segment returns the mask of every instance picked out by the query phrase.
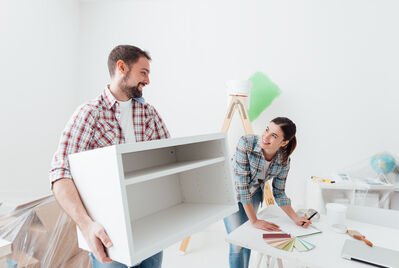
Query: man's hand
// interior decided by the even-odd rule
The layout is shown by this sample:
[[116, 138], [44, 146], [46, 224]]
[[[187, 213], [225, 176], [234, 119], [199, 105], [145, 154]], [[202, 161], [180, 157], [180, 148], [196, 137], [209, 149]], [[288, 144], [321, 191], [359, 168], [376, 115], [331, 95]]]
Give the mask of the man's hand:
[[68, 178], [63, 178], [53, 182], [52, 189], [55, 197], [60, 205], [73, 220], [77, 225], [81, 231], [90, 249], [97, 260], [103, 263], [112, 261], [105, 252], [104, 246], [108, 248], [112, 247], [112, 243], [109, 238], [104, 229], [99, 223], [95, 222], [89, 217], [80, 197], [76, 187], [72, 179]]
[[108, 257], [104, 249], [104, 245], [107, 248], [111, 248], [113, 245], [104, 228], [97, 222], [92, 221], [85, 226], [81, 228], [82, 233], [87, 243], [95, 258], [102, 263], [108, 263], [114, 261]]
[[253, 222], [252, 221], [252, 225], [256, 228], [268, 231], [281, 231], [278, 225], [277, 225], [273, 223], [258, 219]]
[[313, 223], [305, 217], [297, 217], [294, 221], [296, 225], [300, 226], [304, 228], [306, 228], [311, 224]]

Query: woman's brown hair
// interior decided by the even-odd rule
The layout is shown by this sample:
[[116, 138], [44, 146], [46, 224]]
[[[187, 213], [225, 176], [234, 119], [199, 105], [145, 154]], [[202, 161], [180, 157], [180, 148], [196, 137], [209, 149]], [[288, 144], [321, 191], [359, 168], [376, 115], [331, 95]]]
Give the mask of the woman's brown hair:
[[289, 157], [295, 149], [297, 144], [296, 136], [296, 125], [289, 119], [285, 117], [278, 117], [276, 118], [275, 118], [271, 121], [280, 127], [284, 135], [284, 141], [289, 141], [287, 145], [283, 147], [284, 151], [284, 155], [283, 162], [285, 165], [288, 160]]

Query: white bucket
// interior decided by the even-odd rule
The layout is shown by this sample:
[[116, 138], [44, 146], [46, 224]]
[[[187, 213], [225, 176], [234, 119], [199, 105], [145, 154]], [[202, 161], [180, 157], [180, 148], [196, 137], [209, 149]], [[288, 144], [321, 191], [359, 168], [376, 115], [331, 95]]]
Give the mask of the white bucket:
[[328, 222], [331, 225], [337, 224], [341, 225], [345, 225], [346, 215], [347, 208], [345, 205], [336, 203], [328, 203], [326, 206]]
[[228, 94], [239, 95], [244, 95], [249, 96], [251, 88], [252, 88], [252, 82], [249, 80], [230, 80], [226, 82], [226, 83], [228, 90]]

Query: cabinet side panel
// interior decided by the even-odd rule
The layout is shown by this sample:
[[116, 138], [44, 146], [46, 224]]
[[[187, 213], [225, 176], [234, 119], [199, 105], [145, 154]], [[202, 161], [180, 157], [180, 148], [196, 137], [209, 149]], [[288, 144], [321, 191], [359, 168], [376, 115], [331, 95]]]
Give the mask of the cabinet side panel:
[[[100, 223], [104, 228], [112, 241], [114, 246], [107, 251], [111, 258], [119, 262], [129, 264], [131, 263], [131, 259], [128, 241], [128, 235], [126, 225], [123, 200], [122, 201], [120, 178], [117, 156], [115, 146], [111, 146], [95, 150], [74, 154], [69, 156], [69, 160], [74, 181], [84, 205], [90, 216], [94, 220]], [[80, 241], [79, 244], [85, 244]], [[82, 240], [82, 235], [79, 239]]]

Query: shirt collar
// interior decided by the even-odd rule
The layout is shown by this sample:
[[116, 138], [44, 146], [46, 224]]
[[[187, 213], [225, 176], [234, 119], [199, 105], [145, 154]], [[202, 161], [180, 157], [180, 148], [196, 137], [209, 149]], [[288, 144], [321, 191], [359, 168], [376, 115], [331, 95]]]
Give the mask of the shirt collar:
[[254, 148], [254, 151], [258, 153], [262, 153], [262, 148], [260, 146], [261, 141], [261, 137], [259, 135], [257, 139], [256, 141], [257, 141]]
[[145, 99], [142, 97], [138, 97], [140, 98], [133, 98], [133, 100], [138, 101], [136, 102], [140, 102], [139, 103], [144, 105], [145, 103]]
[[[103, 99], [105, 100], [105, 104], [108, 109], [111, 109], [117, 101], [117, 100], [113, 95], [110, 90], [108, 86], [107, 86], [103, 93]], [[142, 97], [138, 97], [140, 98], [133, 98], [133, 100], [139, 103], [144, 105], [145, 103], [145, 99]]]
[[103, 99], [105, 100], [105, 104], [108, 109], [111, 109], [117, 101], [115, 97], [113, 95], [108, 87], [109, 86], [107, 86], [103, 93]]

